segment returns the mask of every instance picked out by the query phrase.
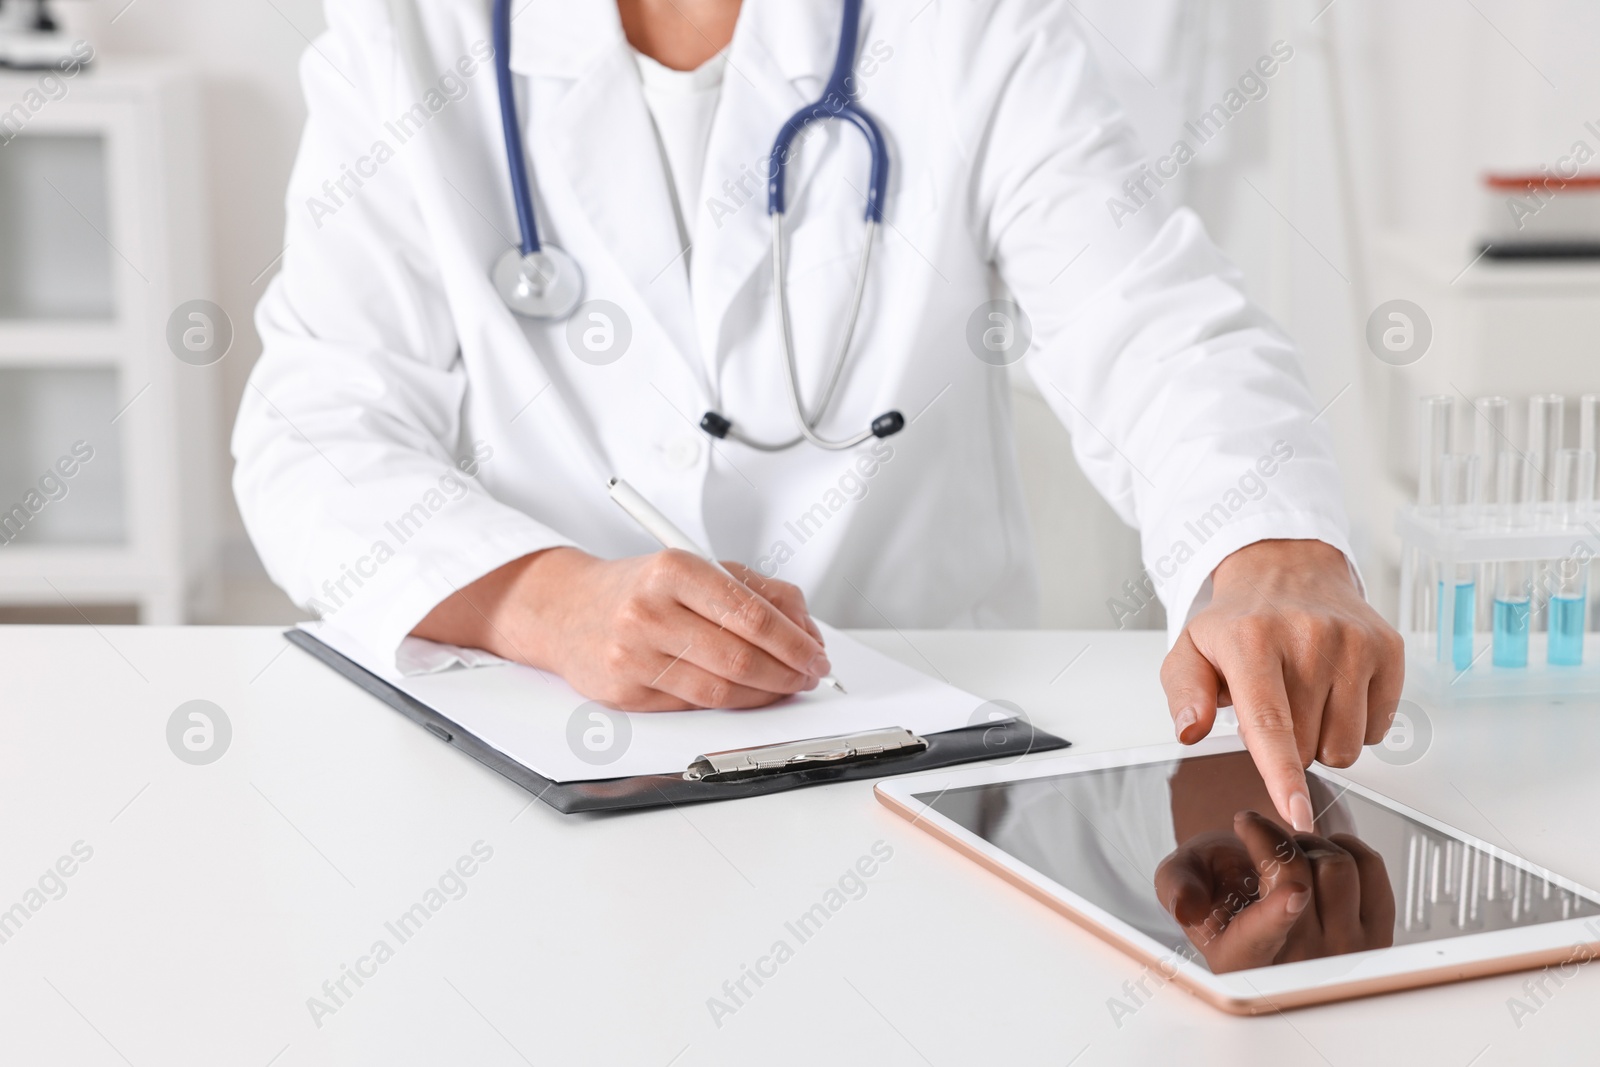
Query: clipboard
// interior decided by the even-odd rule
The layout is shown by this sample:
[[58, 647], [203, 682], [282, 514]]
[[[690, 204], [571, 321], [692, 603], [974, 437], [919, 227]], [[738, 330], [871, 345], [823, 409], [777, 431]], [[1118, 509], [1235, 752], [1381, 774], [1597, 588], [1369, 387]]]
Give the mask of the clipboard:
[[880, 778], [1002, 757], [1014, 759], [1029, 753], [1060, 750], [1071, 743], [1015, 718], [919, 735], [895, 725], [855, 733], [703, 754], [679, 772], [564, 782], [556, 782], [505, 755], [447, 717], [301, 629], [289, 629], [284, 638], [449, 745], [455, 747], [563, 814], [635, 810], [760, 796], [826, 783]]

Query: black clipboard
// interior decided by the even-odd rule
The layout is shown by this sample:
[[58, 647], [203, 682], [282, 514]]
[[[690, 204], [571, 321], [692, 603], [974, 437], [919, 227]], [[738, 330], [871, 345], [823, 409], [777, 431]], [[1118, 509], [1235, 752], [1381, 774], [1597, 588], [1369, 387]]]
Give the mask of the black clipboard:
[[557, 783], [514, 761], [441, 714], [371, 672], [302, 629], [286, 630], [286, 639], [426, 730], [524, 789], [562, 814], [631, 810], [759, 796], [825, 783], [877, 778], [922, 771], [993, 758], [1007, 758], [1068, 747], [1071, 743], [1017, 719], [989, 722], [912, 738], [921, 746], [877, 753], [856, 753], [826, 762], [805, 761], [781, 770], [762, 769], [718, 775], [702, 773], [709, 769], [704, 756], [684, 772]]

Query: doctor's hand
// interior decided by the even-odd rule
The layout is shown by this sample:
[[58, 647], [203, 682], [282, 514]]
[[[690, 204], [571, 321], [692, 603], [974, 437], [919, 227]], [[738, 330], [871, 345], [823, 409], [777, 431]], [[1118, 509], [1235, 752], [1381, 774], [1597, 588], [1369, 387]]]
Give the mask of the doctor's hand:
[[818, 628], [809, 616], [800, 589], [731, 562], [725, 564], [739, 582], [692, 554], [672, 550], [620, 560], [602, 560], [571, 547], [548, 549], [511, 562], [458, 591], [440, 604], [412, 631], [415, 636], [485, 651], [558, 674], [586, 697], [625, 711], [760, 707], [813, 687], [831, 670]]
[[1364, 746], [1381, 742], [1394, 717], [1403, 686], [1404, 641], [1362, 598], [1341, 551], [1315, 540], [1273, 540], [1254, 543], [1228, 556], [1213, 572], [1213, 600], [1193, 617], [1163, 664], [1161, 675], [1179, 741], [1193, 745], [1211, 732], [1218, 706], [1235, 706], [1241, 736], [1254, 759], [1279, 814], [1299, 832], [1310, 832], [1314, 820], [1304, 770], [1315, 759], [1334, 767], [1350, 766]]

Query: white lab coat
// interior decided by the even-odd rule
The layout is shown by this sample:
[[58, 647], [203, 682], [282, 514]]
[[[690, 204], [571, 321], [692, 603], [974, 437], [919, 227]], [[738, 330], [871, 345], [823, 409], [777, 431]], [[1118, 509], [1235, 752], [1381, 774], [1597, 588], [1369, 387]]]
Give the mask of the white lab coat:
[[[776, 338], [763, 174], [772, 140], [787, 116], [818, 96], [835, 57], [841, 0], [744, 0], [710, 141], [692, 254], [683, 256], [660, 152], [613, 0], [541, 1], [519, 9], [510, 49], [543, 238], [569, 251], [586, 270], [586, 296], [622, 307], [632, 336], [624, 355], [604, 366], [575, 357], [567, 324], [523, 321], [505, 309], [488, 275], [517, 236], [489, 49], [489, 0], [340, 0], [302, 67], [310, 115], [290, 187], [284, 263], [257, 311], [265, 351], [246, 388], [233, 442], [239, 508], [270, 574], [289, 594], [379, 650], [390, 651], [439, 600], [505, 562], [559, 544], [614, 558], [657, 548], [606, 496], [606, 477], [624, 476], [698, 541], [803, 587], [817, 616], [845, 627], [1029, 626], [1036, 616], [1035, 569], [1015, 457], [1007, 371], [976, 358], [967, 338], [974, 311], [1009, 290], [1032, 321], [1025, 366], [1071, 433], [1078, 463], [1125, 520], [1141, 528], [1149, 576], [1179, 628], [1222, 557], [1263, 537], [1320, 538], [1348, 552], [1335, 467], [1291, 345], [1245, 296], [1195, 216], [1154, 199], [1132, 214], [1109, 210], [1146, 158], [1092, 66], [1069, 5], [1041, 0], [865, 2], [857, 70], [861, 101], [884, 129], [891, 151], [890, 190], [853, 351], [823, 433], [845, 437], [890, 408], [906, 413], [904, 432], [845, 454], [805, 446], [774, 455], [707, 439], [695, 425], [709, 407], [768, 439], [794, 432]], [[833, 122], [802, 148], [789, 176], [790, 297], [804, 389], [813, 397], [836, 344], [860, 248], [867, 156], [858, 134]]]

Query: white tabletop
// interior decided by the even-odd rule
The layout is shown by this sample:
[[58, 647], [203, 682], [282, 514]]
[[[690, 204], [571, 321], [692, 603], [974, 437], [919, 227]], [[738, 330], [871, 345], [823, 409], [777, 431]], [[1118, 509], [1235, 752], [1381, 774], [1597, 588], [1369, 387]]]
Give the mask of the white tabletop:
[[[1253, 1019], [1228, 1018], [1169, 985], [1119, 1022], [1108, 1005], [1142, 968], [880, 807], [864, 781], [741, 801], [606, 817], [563, 817], [385, 707], [265, 629], [13, 627], [0, 630], [5, 735], [0, 747], [0, 910], [0, 1048], [6, 1064], [608, 1064], [653, 1066], [740, 1063], [1024, 1064], [1177, 1063], [1481, 1064], [1565, 1061], [1593, 1043], [1600, 977], [1585, 970], [1532, 1000], [1520, 974]], [[1432, 712], [1435, 738], [1422, 760], [1401, 769], [1364, 757], [1353, 777], [1588, 885], [1600, 884], [1600, 852], [1594, 844], [1600, 705]], [[1171, 729], [1155, 672], [1163, 650], [1157, 633], [863, 633], [880, 649], [990, 699], [1009, 699], [1083, 751], [1168, 741]], [[220, 761], [196, 767], [174, 757], [165, 732], [174, 709], [196, 698], [224, 708], [234, 735]], [[859, 895], [802, 943], [788, 928], [877, 845], [880, 858]], [[488, 858], [403, 941], [388, 928], [479, 842]], [[393, 952], [316, 1023], [307, 1004], [383, 940]], [[715, 1021], [708, 1004], [784, 940], [792, 949], [733, 1012]], [[1510, 997], [1536, 1010], [1514, 1019]]]

